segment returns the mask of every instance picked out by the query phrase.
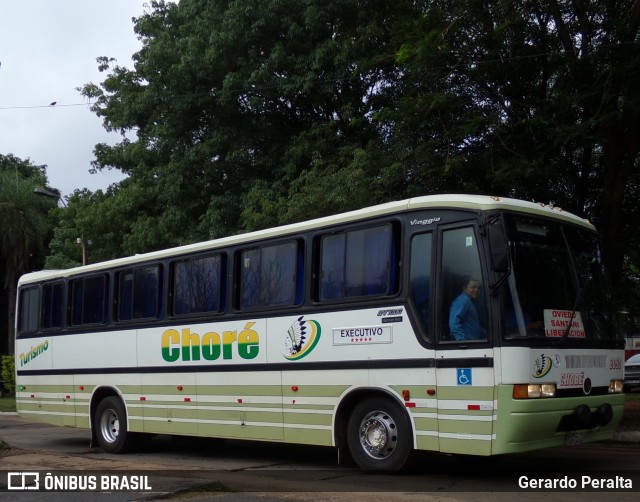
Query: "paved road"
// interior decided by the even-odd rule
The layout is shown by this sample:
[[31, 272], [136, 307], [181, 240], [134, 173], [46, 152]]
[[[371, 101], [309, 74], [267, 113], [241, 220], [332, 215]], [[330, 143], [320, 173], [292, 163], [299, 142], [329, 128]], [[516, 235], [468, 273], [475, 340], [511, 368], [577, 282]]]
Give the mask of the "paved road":
[[[135, 453], [124, 455], [110, 455], [88, 445], [88, 431], [32, 423], [13, 415], [0, 415], [0, 439], [12, 447], [0, 453], [0, 487], [6, 488], [6, 471], [36, 471], [42, 473], [64, 470], [77, 474], [81, 472], [99, 476], [114, 472], [148, 476], [152, 489], [141, 492], [95, 493], [92, 497], [118, 501], [152, 499], [160, 496], [179, 499], [178, 492], [204, 486], [202, 494], [188, 501], [208, 500], [215, 495], [215, 501], [289, 500], [293, 497], [309, 500], [467, 500], [494, 502], [512, 500], [516, 490], [518, 498], [538, 500], [542, 494], [538, 488], [519, 489], [519, 482], [540, 479], [575, 480], [580, 487], [582, 476], [607, 480], [632, 479], [633, 490], [607, 491], [607, 500], [627, 500], [640, 492], [640, 443], [616, 442], [546, 450], [517, 455], [487, 458], [451, 456], [422, 452], [416, 456], [415, 466], [407, 473], [393, 476], [364, 474], [352, 467], [337, 467], [337, 454], [335, 449], [265, 443], [183, 438], [156, 437]], [[61, 493], [28, 493], [0, 491], [0, 499], [15, 502], [60, 499]], [[562, 492], [562, 500], [585, 500], [584, 493]], [[65, 501], [87, 500], [86, 493], [64, 493]], [[603, 498], [592, 492], [593, 500]], [[226, 490], [238, 490], [246, 493], [231, 493]], [[556, 499], [549, 492], [548, 499]]]

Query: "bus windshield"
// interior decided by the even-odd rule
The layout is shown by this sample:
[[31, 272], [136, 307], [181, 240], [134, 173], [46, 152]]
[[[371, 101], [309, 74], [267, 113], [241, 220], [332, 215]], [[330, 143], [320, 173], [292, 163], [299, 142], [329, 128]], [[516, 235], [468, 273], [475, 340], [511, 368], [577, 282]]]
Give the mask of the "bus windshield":
[[531, 218], [510, 216], [506, 220], [512, 267], [504, 297], [503, 322], [506, 339], [525, 337], [540, 338], [559, 341], [574, 340], [613, 340], [617, 337], [613, 319], [613, 304], [596, 235], [587, 229]]

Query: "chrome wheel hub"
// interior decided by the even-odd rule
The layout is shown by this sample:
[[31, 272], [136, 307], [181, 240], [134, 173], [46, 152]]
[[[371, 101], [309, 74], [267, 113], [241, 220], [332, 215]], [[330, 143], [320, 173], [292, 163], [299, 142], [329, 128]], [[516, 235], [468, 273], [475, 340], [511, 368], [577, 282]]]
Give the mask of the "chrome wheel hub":
[[382, 411], [373, 411], [365, 416], [361, 422], [359, 435], [360, 443], [364, 451], [371, 457], [375, 459], [383, 459], [389, 457], [395, 449], [397, 444], [397, 427], [392, 417], [388, 414]]

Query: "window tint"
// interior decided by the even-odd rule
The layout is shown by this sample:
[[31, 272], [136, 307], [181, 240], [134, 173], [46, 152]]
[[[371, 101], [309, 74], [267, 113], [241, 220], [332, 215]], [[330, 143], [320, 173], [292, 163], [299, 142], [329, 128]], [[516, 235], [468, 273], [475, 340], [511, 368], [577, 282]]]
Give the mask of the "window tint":
[[339, 234], [324, 237], [322, 240], [322, 247], [321, 254], [322, 258], [321, 267], [321, 275], [320, 300], [330, 300], [344, 297], [345, 254], [345, 250], [346, 234]]
[[418, 320], [427, 334], [429, 331], [429, 323], [431, 318], [430, 305], [431, 270], [432, 256], [432, 233], [416, 235], [412, 240], [411, 247], [410, 272], [410, 295], [418, 315]]
[[221, 290], [222, 261], [220, 255], [184, 261], [175, 263], [173, 282], [173, 315], [184, 315], [207, 312], [219, 312], [221, 308], [220, 296]]
[[159, 266], [151, 266], [120, 272], [117, 274], [118, 286], [118, 320], [124, 321], [148, 318], [157, 318], [159, 314], [160, 286], [161, 275]]
[[19, 332], [24, 333], [37, 331], [38, 327], [38, 318], [39, 310], [40, 292], [37, 287], [30, 287], [32, 288], [22, 289], [20, 295]]
[[290, 305], [299, 300], [296, 296], [298, 275], [297, 271], [298, 265], [301, 261], [298, 256], [298, 246], [296, 242], [288, 243], [243, 251], [241, 255], [241, 308], [246, 309], [264, 306]]
[[391, 225], [385, 225], [371, 228], [324, 236], [321, 243], [320, 286], [319, 297], [321, 301], [352, 297], [390, 294], [392, 287], [392, 276], [395, 271], [395, 263], [391, 264], [393, 250]]
[[108, 281], [104, 275], [96, 276], [73, 280], [71, 284], [71, 298], [72, 314], [71, 323], [76, 326], [81, 325], [103, 323], [107, 321], [107, 287]]
[[63, 298], [64, 284], [60, 282], [58, 283], [48, 284], [44, 284], [42, 290], [42, 329], [58, 329], [62, 327]]
[[620, 332], [614, 328], [614, 312], [602, 257], [596, 235], [588, 231], [567, 225], [520, 216], [511, 215], [506, 218], [512, 267], [507, 283], [507, 294], [503, 296], [503, 328], [508, 337], [570, 338], [574, 340], [609, 339]]
[[487, 338], [486, 323], [486, 308], [484, 298], [481, 268], [477, 243], [473, 227], [446, 230], [442, 236], [442, 279], [441, 283], [442, 313], [443, 324], [441, 334], [444, 340], [483, 340]]

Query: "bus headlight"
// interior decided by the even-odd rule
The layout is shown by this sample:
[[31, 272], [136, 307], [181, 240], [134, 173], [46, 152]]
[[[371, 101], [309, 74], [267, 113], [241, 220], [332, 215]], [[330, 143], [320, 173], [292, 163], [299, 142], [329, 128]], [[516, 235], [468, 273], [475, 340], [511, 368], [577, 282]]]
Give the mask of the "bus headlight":
[[546, 398], [555, 397], [556, 391], [556, 384], [516, 384], [513, 389], [513, 399]]
[[609, 384], [609, 387], [608, 392], [611, 393], [619, 393], [623, 392], [623, 381], [621, 380], [611, 380]]

